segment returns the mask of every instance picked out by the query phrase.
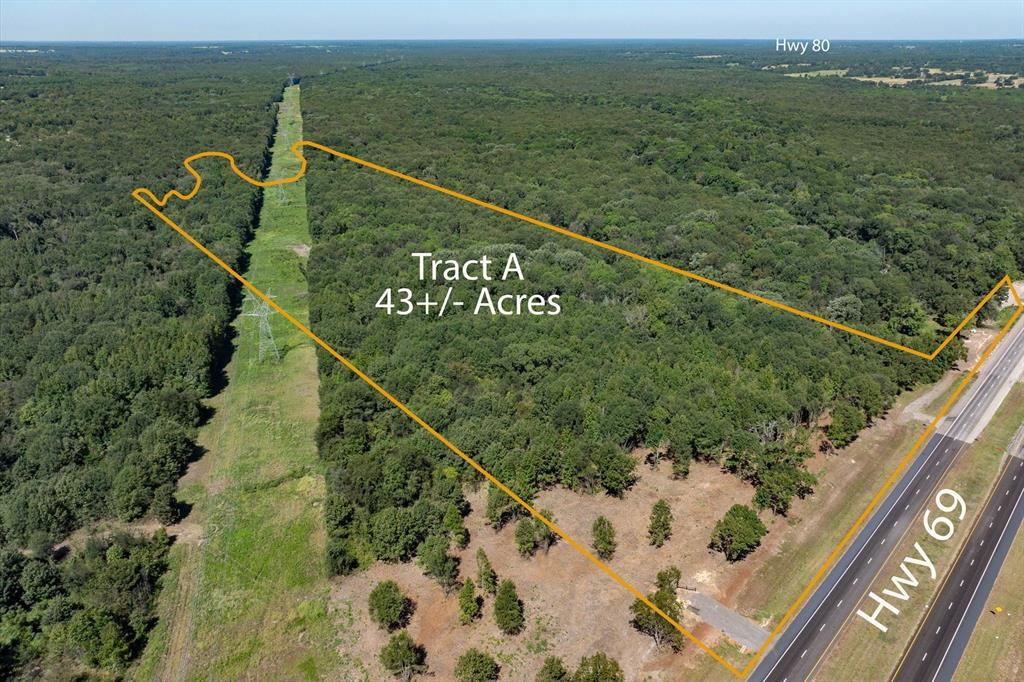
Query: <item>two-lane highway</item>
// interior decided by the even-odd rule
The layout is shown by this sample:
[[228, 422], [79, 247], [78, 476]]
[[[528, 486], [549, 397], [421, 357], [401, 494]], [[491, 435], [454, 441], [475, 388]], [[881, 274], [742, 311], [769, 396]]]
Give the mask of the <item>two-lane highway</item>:
[[945, 420], [931, 435], [900, 479], [805, 603], [786, 629], [759, 662], [749, 679], [755, 681], [797, 682], [809, 678], [845, 624], [858, 609], [873, 611], [876, 603], [862, 604], [862, 600], [893, 550], [910, 529], [921, 530], [917, 515], [933, 498], [935, 488], [975, 434], [977, 421], [992, 412], [1005, 395], [1004, 384], [1015, 381], [1024, 362], [1024, 322], [1018, 321], [984, 364], [970, 387], [966, 389], [951, 411], [954, 416]]

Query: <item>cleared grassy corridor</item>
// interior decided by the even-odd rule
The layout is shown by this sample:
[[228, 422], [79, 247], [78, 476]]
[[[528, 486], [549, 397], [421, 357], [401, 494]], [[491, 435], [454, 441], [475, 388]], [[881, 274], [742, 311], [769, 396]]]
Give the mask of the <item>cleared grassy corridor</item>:
[[[201, 527], [201, 541], [176, 547], [161, 602], [161, 620], [140, 665], [138, 678], [165, 680], [245, 679], [335, 679], [343, 674], [335, 640], [344, 629], [336, 614], [328, 614], [328, 583], [323, 563], [325, 533], [322, 516], [324, 484], [314, 439], [318, 415], [316, 356], [311, 342], [290, 324], [271, 313], [270, 321], [281, 357], [279, 363], [271, 353], [260, 363], [258, 320], [243, 315], [235, 318], [235, 353], [227, 369], [229, 384], [209, 402], [215, 413], [198, 438], [206, 453], [181, 481], [178, 497], [194, 506], [188, 521]], [[259, 226], [249, 247], [250, 261], [245, 275], [305, 323], [308, 319], [308, 293], [304, 270], [310, 242], [306, 209], [305, 180], [265, 190]], [[270, 179], [295, 174], [299, 164], [288, 148], [302, 137], [299, 85], [285, 89], [272, 154]]]

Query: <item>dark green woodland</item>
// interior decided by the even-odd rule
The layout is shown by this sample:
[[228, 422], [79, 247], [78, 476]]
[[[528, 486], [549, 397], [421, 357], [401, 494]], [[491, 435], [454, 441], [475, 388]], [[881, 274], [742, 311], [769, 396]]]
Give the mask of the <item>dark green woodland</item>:
[[[687, 53], [589, 48], [454, 50], [375, 69], [303, 80], [306, 137], [371, 161], [916, 348], [931, 351], [1001, 277], [1018, 272], [1024, 259], [1021, 92], [962, 89], [893, 89], [840, 79], [791, 79], [755, 68], [698, 65]], [[937, 378], [963, 355], [959, 339], [931, 363], [333, 158], [316, 157], [309, 173], [310, 221], [317, 243], [310, 266], [314, 325], [319, 333], [528, 501], [546, 486], [563, 485], [584, 493], [626, 496], [638, 465], [630, 451], [643, 446], [671, 459], [681, 479], [694, 459], [713, 462], [749, 482], [755, 506], [785, 515], [793, 498], [812, 493], [816, 480], [803, 468], [816, 430], [837, 447], [846, 445], [902, 391]], [[341, 572], [376, 558], [406, 560], [477, 475], [336, 363], [322, 360], [320, 449], [328, 467], [335, 568]], [[385, 287], [409, 287], [443, 297], [447, 283], [418, 282], [414, 251], [463, 260], [488, 255], [500, 263], [514, 251], [523, 262], [525, 281], [492, 282], [496, 293], [558, 293], [562, 310], [559, 316], [388, 315], [373, 306]], [[492, 489], [487, 516], [497, 527], [522, 513], [504, 494]], [[458, 282], [455, 297], [474, 302], [479, 282]]]
[[[0, 677], [73, 669], [113, 677], [124, 674], [145, 645], [169, 545], [166, 533], [98, 535], [71, 552], [57, 544], [100, 520], [176, 522], [185, 511], [174, 497], [177, 480], [199, 454], [195, 431], [210, 417], [203, 401], [222, 388], [241, 291], [235, 283], [130, 197], [135, 187], [191, 189], [181, 159], [207, 149], [231, 151], [251, 176], [266, 172], [281, 88], [292, 79], [301, 81], [304, 136], [336, 149], [919, 349], [932, 350], [999, 279], [1024, 270], [1024, 93], [1018, 88], [884, 87], [842, 78], [787, 78], [764, 68], [780, 61], [761, 43], [715, 45], [651, 43], [360, 44], [305, 51], [259, 43], [229, 54], [187, 46], [41, 46], [41, 52], [2, 54], [0, 71]], [[639, 469], [638, 447], [670, 460], [682, 487], [692, 460], [714, 463], [750, 484], [751, 506], [766, 519], [816, 489], [805, 463], [813, 440], [844, 446], [907, 389], [935, 379], [964, 356], [959, 339], [931, 363], [312, 151], [307, 191], [314, 244], [308, 268], [312, 329], [527, 500], [557, 484], [585, 494], [627, 496]], [[445, 547], [465, 545], [466, 492], [480, 477], [328, 355], [320, 353], [320, 449], [327, 480], [328, 566], [347, 574], [375, 560], [419, 561], [448, 591], [457, 591], [457, 566]], [[525, 280], [489, 283], [495, 293], [559, 295], [558, 316], [388, 315], [373, 306], [388, 286], [442, 294], [447, 283], [417, 282], [412, 252], [450, 258], [520, 256]], [[244, 269], [246, 244], [256, 229], [262, 194], [211, 159], [203, 162], [202, 201], [172, 205], [169, 214], [232, 266]], [[888, 45], [866, 43], [834, 51], [814, 66], [877, 74], [898, 64], [1001, 72], [1014, 68], [1002, 44], [932, 45], [908, 58]], [[493, 489], [485, 513], [495, 527], [518, 520], [522, 510]], [[422, 656], [400, 640], [388, 666], [420, 667]], [[472, 302], [480, 283], [459, 282], [454, 294]], [[531, 554], [555, 541], [538, 525]]]

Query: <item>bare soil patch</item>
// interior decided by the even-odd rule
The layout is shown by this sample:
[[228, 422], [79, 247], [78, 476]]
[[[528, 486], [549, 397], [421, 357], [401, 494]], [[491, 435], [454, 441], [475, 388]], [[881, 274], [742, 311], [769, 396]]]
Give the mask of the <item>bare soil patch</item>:
[[[619, 661], [630, 680], [676, 680], [683, 672], [684, 656], [656, 648], [652, 640], [629, 625], [632, 596], [563, 541], [529, 559], [520, 556], [515, 546], [513, 523], [496, 532], [484, 520], [486, 490], [482, 488], [468, 496], [473, 509], [465, 521], [472, 537], [466, 550], [459, 551], [462, 579], [476, 576], [476, 549], [483, 546], [500, 578], [512, 578], [525, 605], [527, 628], [515, 638], [502, 635], [493, 622], [493, 598], [486, 596], [482, 617], [468, 626], [459, 626], [457, 595], [448, 596], [414, 564], [375, 564], [362, 573], [335, 580], [331, 602], [341, 610], [351, 604], [355, 629], [365, 633], [357, 640], [343, 645], [342, 654], [369, 663], [371, 679], [385, 679], [377, 657], [388, 636], [370, 621], [366, 609], [367, 594], [381, 580], [394, 579], [418, 605], [409, 625], [410, 635], [427, 649], [429, 667], [436, 679], [452, 679], [455, 662], [471, 646], [490, 652], [503, 666], [502, 680], [532, 680], [546, 656], [557, 655], [573, 667], [581, 657], [602, 650]], [[652, 591], [656, 572], [670, 565], [678, 566], [683, 574], [682, 583], [694, 585], [721, 600], [737, 568], [706, 548], [714, 525], [732, 504], [750, 502], [751, 487], [715, 467], [695, 462], [687, 480], [672, 480], [668, 461], [653, 469], [638, 465], [639, 481], [620, 499], [602, 495], [584, 495], [558, 488], [541, 492], [536, 505], [552, 511], [558, 525], [584, 545], [591, 545], [591, 525], [599, 514], [608, 517], [616, 528], [618, 548], [609, 565], [641, 590]], [[661, 497], [670, 503], [675, 519], [673, 536], [660, 550], [648, 544], [647, 529], [651, 507]], [[720, 635], [687, 612], [682, 623], [713, 643]], [[687, 642], [683, 651], [698, 650]]]

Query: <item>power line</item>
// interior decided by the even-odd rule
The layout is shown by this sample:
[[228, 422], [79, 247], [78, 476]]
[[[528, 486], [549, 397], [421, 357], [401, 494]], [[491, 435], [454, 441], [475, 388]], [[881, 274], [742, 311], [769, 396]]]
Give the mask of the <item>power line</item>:
[[258, 359], [262, 363], [268, 351], [272, 352], [276, 360], [280, 362], [280, 355], [269, 320], [269, 315], [273, 312], [267, 301], [247, 293], [243, 303], [243, 309], [242, 316], [255, 318], [258, 322]]

